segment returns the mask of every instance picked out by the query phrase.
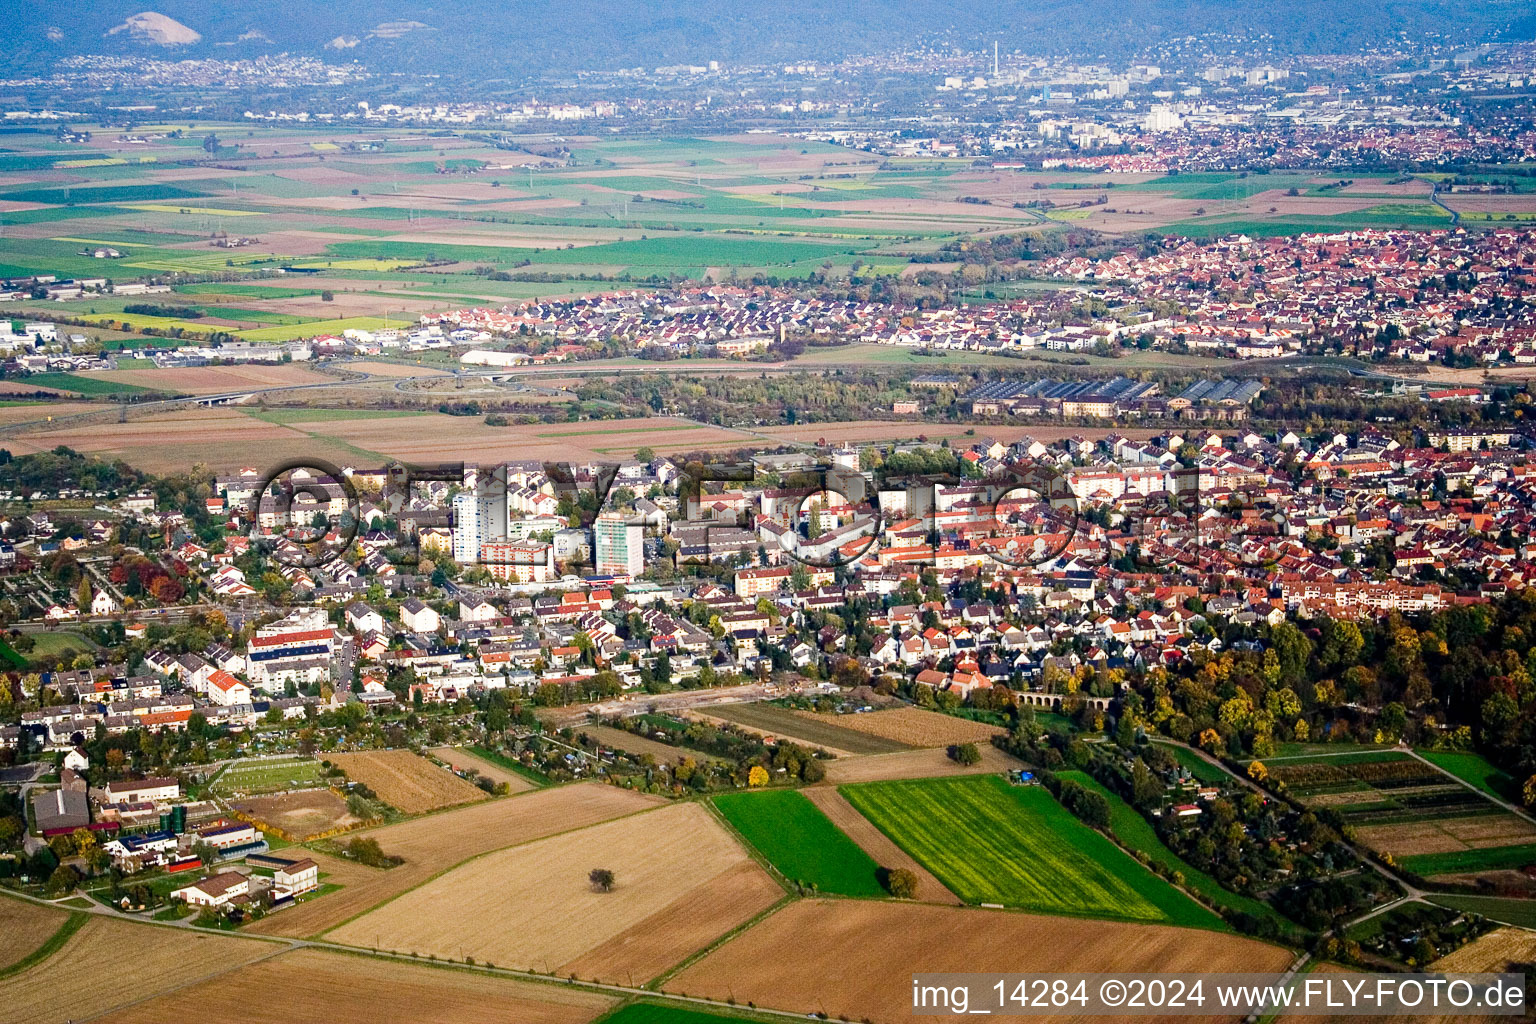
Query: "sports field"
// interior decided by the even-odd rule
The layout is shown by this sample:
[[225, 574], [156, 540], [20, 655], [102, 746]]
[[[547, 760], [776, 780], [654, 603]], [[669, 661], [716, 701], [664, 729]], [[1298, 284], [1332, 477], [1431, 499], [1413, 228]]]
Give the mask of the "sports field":
[[256, 794], [276, 792], [284, 790], [314, 787], [320, 783], [322, 767], [314, 758], [295, 758], [250, 759], [232, 762], [215, 778], [213, 787], [216, 792], [227, 794]]
[[996, 775], [961, 778], [910, 780], [847, 786], [840, 790], [852, 805], [968, 903], [997, 904], [1062, 915], [1176, 923], [1193, 927], [1222, 927], [1218, 918], [1123, 853], [1103, 836], [1083, 825], [1040, 787], [1015, 787]]
[[815, 887], [818, 891], [850, 896], [881, 896], [886, 893], [877, 879], [878, 864], [836, 826], [806, 797], [795, 790], [775, 790], [767, 791], [723, 794], [714, 798], [714, 805], [734, 828], [788, 880]]

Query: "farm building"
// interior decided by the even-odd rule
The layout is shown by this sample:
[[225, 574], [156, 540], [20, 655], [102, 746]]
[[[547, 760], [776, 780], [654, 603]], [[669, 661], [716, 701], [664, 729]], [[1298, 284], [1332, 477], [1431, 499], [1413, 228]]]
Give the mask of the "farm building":
[[192, 884], [172, 891], [171, 898], [181, 900], [192, 906], [220, 907], [249, 894], [249, 881], [245, 876], [235, 872], [224, 872], [200, 880]]

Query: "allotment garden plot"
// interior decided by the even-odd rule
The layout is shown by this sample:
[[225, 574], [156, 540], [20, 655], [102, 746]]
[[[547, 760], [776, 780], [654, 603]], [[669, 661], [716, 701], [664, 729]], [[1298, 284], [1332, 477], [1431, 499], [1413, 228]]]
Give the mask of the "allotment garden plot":
[[1409, 871], [1423, 875], [1517, 867], [1536, 861], [1536, 824], [1495, 804], [1485, 796], [1435, 767], [1406, 753], [1391, 750], [1273, 759], [1266, 764], [1271, 777], [1284, 783], [1291, 795], [1314, 807], [1329, 808], [1355, 829], [1357, 839], [1372, 849], [1390, 855]]

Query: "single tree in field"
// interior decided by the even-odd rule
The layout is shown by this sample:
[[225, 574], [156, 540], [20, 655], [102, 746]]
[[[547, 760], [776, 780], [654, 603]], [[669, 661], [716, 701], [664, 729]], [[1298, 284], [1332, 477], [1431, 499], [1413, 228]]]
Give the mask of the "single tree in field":
[[915, 899], [918, 881], [915, 873], [908, 869], [903, 868], [887, 869], [885, 873], [885, 886], [892, 896], [901, 899]]
[[614, 888], [615, 878], [613, 871], [606, 869], [596, 868], [589, 873], [589, 881], [595, 891], [604, 893], [609, 892]]

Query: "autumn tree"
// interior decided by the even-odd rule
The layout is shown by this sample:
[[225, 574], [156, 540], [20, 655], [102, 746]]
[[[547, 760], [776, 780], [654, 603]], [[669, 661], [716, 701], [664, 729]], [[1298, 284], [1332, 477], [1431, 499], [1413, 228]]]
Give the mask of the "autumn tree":
[[885, 887], [892, 897], [902, 899], [912, 899], [916, 897], [918, 881], [914, 872], [905, 868], [897, 868], [884, 870]]

